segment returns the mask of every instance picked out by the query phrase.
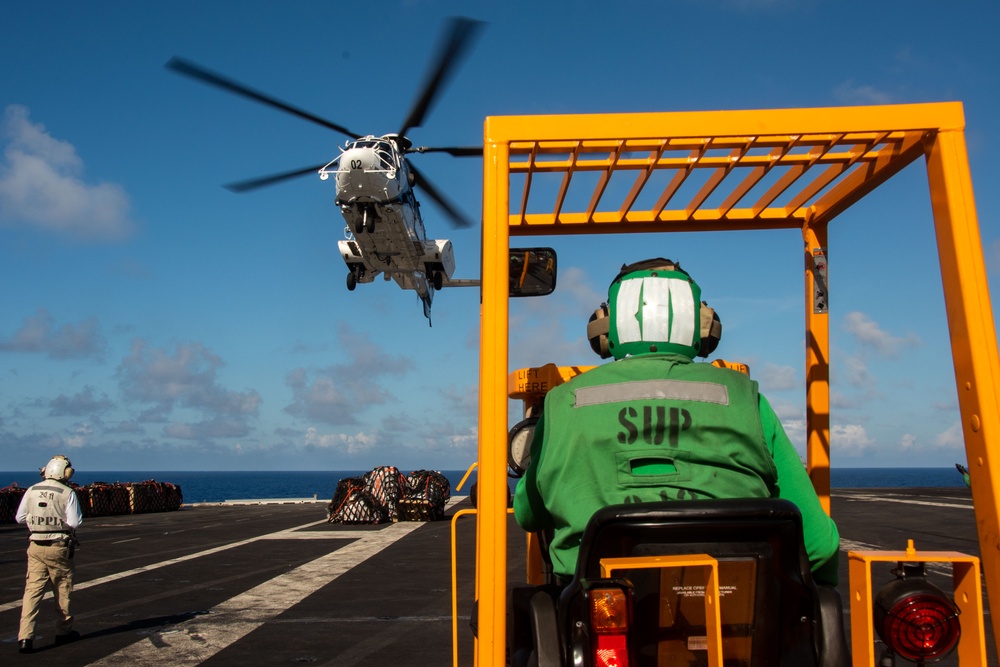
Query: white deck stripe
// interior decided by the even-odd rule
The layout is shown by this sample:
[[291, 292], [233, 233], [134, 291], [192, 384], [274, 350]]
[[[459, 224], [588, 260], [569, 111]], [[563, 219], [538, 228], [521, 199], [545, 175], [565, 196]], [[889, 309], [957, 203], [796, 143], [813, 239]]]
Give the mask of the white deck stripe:
[[[133, 575], [151, 571], [216, 553], [264, 539], [285, 539], [298, 537], [295, 532], [317, 525], [326, 523], [325, 519], [276, 532], [230, 543], [184, 556], [151, 564], [80, 583], [73, 584], [76, 591], [115, 581]], [[23, 601], [19, 599], [8, 603], [0, 604], [0, 612], [20, 607]], [[335, 536], [343, 538], [345, 535], [356, 536], [357, 532], [328, 533], [324, 531], [323, 536]], [[52, 592], [47, 591], [44, 599], [52, 598]]]
[[[151, 564], [80, 583], [74, 583], [74, 590], [79, 591], [90, 587], [112, 582], [130, 576], [151, 571], [245, 545], [256, 541], [270, 539], [329, 539], [334, 538], [343, 539], [347, 538], [356, 539], [363, 534], [356, 531], [299, 532], [318, 525], [326, 524], [327, 520], [319, 520], [291, 528], [230, 543], [184, 556]], [[22, 603], [21, 598], [0, 605], [0, 612], [20, 607]], [[467, 496], [452, 496], [445, 505], [448, 510]], [[52, 599], [52, 593], [48, 590], [43, 599]], [[421, 525], [418, 521], [415, 525]]]
[[842, 499], [848, 501], [881, 502], [890, 502], [906, 504], [952, 508], [971, 510], [975, 509], [972, 504], [943, 503], [941, 502], [915, 500], [882, 496], [868, 495], [842, 495]]
[[210, 609], [208, 614], [171, 626], [169, 632], [153, 634], [91, 664], [95, 666], [135, 664], [172, 666], [180, 664], [199, 664], [240, 639], [301, 601], [355, 566], [421, 526], [419, 522], [395, 523], [379, 531], [350, 533], [359, 538], [355, 542], [279, 576]]

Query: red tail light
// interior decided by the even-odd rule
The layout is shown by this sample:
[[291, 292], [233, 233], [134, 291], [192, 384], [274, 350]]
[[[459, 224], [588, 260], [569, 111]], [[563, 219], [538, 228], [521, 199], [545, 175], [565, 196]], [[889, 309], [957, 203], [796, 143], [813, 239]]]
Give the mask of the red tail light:
[[628, 637], [629, 621], [629, 600], [626, 591], [620, 588], [597, 588], [589, 590], [590, 620], [592, 634], [593, 664], [597, 667], [629, 667]]
[[956, 606], [940, 589], [924, 579], [920, 565], [920, 574], [905, 576], [890, 583], [881, 589], [875, 599], [874, 610], [875, 628], [883, 642], [893, 651], [908, 660], [921, 663], [938, 660], [948, 655], [957, 644], [960, 636], [960, 623]]

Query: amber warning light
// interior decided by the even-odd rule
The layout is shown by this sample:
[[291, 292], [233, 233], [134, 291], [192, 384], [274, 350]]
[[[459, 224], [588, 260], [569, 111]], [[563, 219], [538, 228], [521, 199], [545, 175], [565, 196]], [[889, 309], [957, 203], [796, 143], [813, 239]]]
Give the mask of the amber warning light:
[[595, 588], [590, 591], [590, 621], [594, 637], [593, 652], [593, 664], [599, 667], [628, 667], [630, 663], [628, 647], [629, 613], [629, 600], [625, 589], [616, 588]]

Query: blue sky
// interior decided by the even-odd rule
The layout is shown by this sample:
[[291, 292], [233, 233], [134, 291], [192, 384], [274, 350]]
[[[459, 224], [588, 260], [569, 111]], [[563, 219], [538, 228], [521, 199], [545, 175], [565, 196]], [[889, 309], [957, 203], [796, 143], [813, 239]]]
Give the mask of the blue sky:
[[[487, 115], [739, 109], [960, 101], [965, 105], [969, 149], [984, 251], [995, 288], [1000, 254], [998, 170], [988, 157], [1000, 148], [995, 116], [1000, 104], [998, 5], [984, 2], [739, 0], [652, 2], [459, 2], [374, 0], [363, 2], [5, 3], [0, 11], [0, 372], [0, 469], [36, 469], [55, 452], [69, 455], [80, 470], [341, 470], [373, 467], [464, 469], [476, 459], [478, 293], [470, 288], [445, 291], [435, 298], [433, 328], [427, 327], [415, 295], [381, 281], [347, 292], [335, 242], [344, 236], [331, 182], [310, 177], [237, 196], [221, 184], [332, 159], [343, 136], [169, 72], [163, 63], [178, 54], [362, 133], [396, 131], [419, 88], [446, 17], [465, 14], [488, 23], [422, 127], [409, 132], [417, 145], [476, 145]], [[964, 459], [924, 166], [916, 162], [834, 222], [830, 233], [833, 459], [835, 466], [949, 466]], [[658, 254], [678, 260], [693, 274], [726, 327], [718, 356], [746, 362], [801, 450], [804, 437], [801, 241], [796, 231], [560, 241], [560, 288], [554, 296], [515, 303], [512, 365], [600, 363], [585, 343], [585, 324], [620, 264]], [[468, 214], [478, 218], [481, 204], [481, 161], [423, 154], [417, 165]], [[458, 278], [478, 276], [479, 231], [451, 228], [432, 201], [422, 209], [429, 235], [454, 241]]]

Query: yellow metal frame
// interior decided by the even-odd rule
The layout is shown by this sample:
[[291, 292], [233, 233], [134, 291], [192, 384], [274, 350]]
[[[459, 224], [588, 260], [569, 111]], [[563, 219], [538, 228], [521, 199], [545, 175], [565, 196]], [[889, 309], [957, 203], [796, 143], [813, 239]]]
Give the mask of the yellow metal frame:
[[451, 581], [452, 593], [451, 597], [452, 617], [452, 640], [453, 666], [458, 667], [459, 663], [458, 596], [457, 551], [457, 528], [458, 520], [466, 516], [476, 516], [477, 509], [464, 509], [456, 512], [453, 516], [451, 522]]
[[[967, 158], [961, 102], [885, 106], [670, 113], [488, 117], [484, 125], [484, 167], [480, 361], [478, 546], [477, 572], [480, 622], [476, 653], [479, 666], [505, 664], [507, 378], [508, 374], [508, 261], [511, 236], [798, 228], [803, 240], [807, 400], [807, 469], [825, 507], [829, 511], [830, 424], [829, 415], [829, 328], [827, 311], [815, 303], [815, 268], [824, 261], [829, 222], [919, 157], [926, 162], [963, 427], [987, 588], [1000, 591], [1000, 514], [992, 480], [1000, 475], [1000, 442], [1000, 363]], [[535, 179], [554, 177], [561, 181], [551, 206], [541, 211], [530, 195]], [[597, 180], [585, 204], [575, 207], [571, 190], [585, 171]], [[654, 193], [655, 203], [648, 208], [636, 206], [658, 170], [669, 175], [668, 185]], [[623, 198], [608, 205], [612, 175], [631, 177], [631, 188]], [[678, 197], [682, 185], [698, 182], [692, 175], [705, 178], [693, 197]], [[1000, 615], [993, 615], [994, 635], [1000, 637]], [[512, 176], [522, 190], [512, 198]]]
[[602, 558], [600, 564], [603, 578], [610, 578], [615, 570], [636, 569], [662, 569], [688, 567], [701, 567], [706, 576], [704, 601], [706, 624], [707, 658], [709, 667], [722, 667], [723, 663], [721, 625], [720, 593], [718, 583], [718, 560], [708, 554], [684, 554], [686, 555]]
[[850, 609], [852, 621], [852, 663], [854, 667], [867, 667], [875, 664], [875, 631], [873, 627], [873, 598], [871, 568], [874, 563], [922, 562], [950, 563], [952, 567], [954, 601], [959, 610], [961, 631], [957, 652], [959, 667], [983, 666], [987, 664], [979, 558], [955, 552], [917, 552], [912, 546], [905, 551], [849, 551], [850, 591]]

